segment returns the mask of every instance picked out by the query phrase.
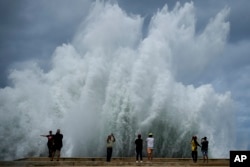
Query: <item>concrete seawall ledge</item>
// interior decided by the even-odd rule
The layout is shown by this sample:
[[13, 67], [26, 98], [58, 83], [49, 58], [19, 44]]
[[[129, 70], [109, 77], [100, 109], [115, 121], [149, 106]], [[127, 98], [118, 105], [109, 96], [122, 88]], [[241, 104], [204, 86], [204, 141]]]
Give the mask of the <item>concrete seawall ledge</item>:
[[209, 159], [209, 163], [204, 163], [202, 159], [198, 159], [198, 163], [193, 163], [192, 159], [188, 158], [154, 158], [153, 161], [148, 161], [145, 157], [143, 162], [138, 162], [137, 164], [134, 157], [125, 158], [121, 157], [116, 157], [112, 158], [111, 162], [106, 162], [106, 161], [105, 157], [92, 158], [92, 157], [83, 158], [71, 157], [63, 157], [59, 160], [61, 161], [56, 161], [56, 158], [54, 161], [50, 161], [50, 159], [46, 157], [30, 157], [28, 158], [19, 159], [12, 161], [0, 161], [0, 167], [4, 167], [4, 166], [8, 167], [27, 166], [31, 167], [34, 166], [47, 166], [45, 167], [54, 166], [65, 166], [69, 167], [74, 166], [130, 166], [134, 167], [139, 166], [154, 166], [187, 167], [192, 166], [201, 167], [199, 166], [206, 167], [229, 167], [229, 159]]

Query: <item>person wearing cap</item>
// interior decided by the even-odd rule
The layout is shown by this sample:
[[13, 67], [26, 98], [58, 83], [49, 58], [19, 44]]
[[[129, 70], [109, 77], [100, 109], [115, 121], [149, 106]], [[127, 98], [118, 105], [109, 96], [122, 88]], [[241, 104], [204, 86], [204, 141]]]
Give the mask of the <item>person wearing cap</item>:
[[153, 135], [152, 133], [151, 133], [150, 132], [146, 140], [147, 146], [147, 150], [148, 160], [151, 161], [153, 157], [154, 140]]
[[202, 138], [201, 143], [201, 151], [203, 155], [203, 162], [207, 161], [208, 164], [208, 143], [209, 143], [207, 139], [207, 137], [203, 137], [205, 138]]
[[195, 164], [197, 161], [198, 154], [197, 149], [198, 146], [201, 147], [199, 143], [197, 141], [197, 137], [195, 136], [193, 136], [191, 141], [191, 145], [192, 153], [191, 152], [193, 161]]
[[42, 135], [40, 136], [47, 137], [48, 138], [47, 145], [49, 153], [49, 157], [52, 157], [52, 154], [53, 150], [52, 150], [54, 143], [52, 131], [51, 132], [50, 130], [48, 135]]
[[143, 143], [143, 139], [141, 139], [141, 134], [138, 134], [138, 138], [135, 140], [136, 150], [136, 163], [138, 163], [138, 159], [140, 155], [140, 162], [142, 162], [142, 155]]

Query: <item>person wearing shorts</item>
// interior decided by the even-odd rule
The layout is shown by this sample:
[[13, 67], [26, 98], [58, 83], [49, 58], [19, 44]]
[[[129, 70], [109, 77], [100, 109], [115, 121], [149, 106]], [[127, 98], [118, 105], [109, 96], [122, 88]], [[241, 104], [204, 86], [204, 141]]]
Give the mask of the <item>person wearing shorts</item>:
[[207, 137], [203, 137], [205, 138], [202, 138], [201, 143], [201, 151], [203, 155], [203, 162], [207, 162], [208, 164], [208, 143], [210, 142], [207, 141]]
[[148, 138], [146, 139], [147, 147], [147, 151], [148, 159], [150, 162], [153, 158], [153, 154], [154, 142], [153, 134], [151, 133], [149, 133]]

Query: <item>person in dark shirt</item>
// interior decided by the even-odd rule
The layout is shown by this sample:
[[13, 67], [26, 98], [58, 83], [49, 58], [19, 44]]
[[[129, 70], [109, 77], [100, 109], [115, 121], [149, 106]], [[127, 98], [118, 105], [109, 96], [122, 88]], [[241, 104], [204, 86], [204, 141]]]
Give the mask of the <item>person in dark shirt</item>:
[[210, 142], [207, 141], [207, 137], [203, 137], [205, 138], [202, 138], [201, 143], [201, 151], [203, 155], [203, 162], [207, 161], [208, 164], [208, 143]]
[[47, 145], [49, 153], [49, 157], [53, 157], [52, 156], [53, 149], [52, 151], [54, 143], [52, 131], [49, 131], [49, 135], [41, 135], [41, 136], [49, 138], [48, 139]]
[[141, 134], [138, 134], [138, 138], [135, 140], [136, 150], [136, 161], [138, 164], [138, 159], [140, 155], [140, 162], [142, 162], [142, 154], [143, 144], [143, 140], [141, 138]]
[[62, 143], [63, 136], [60, 132], [60, 129], [57, 129], [57, 131], [55, 135], [54, 136], [54, 144], [53, 151], [51, 159], [52, 162], [56, 153], [57, 155], [57, 161], [59, 161], [61, 152], [61, 148], [63, 147], [63, 141]]

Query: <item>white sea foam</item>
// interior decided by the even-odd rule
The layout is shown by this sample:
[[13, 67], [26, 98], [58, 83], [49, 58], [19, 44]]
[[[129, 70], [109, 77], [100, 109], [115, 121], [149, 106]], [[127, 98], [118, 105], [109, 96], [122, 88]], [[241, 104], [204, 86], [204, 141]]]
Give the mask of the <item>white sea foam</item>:
[[193, 3], [187, 3], [182, 6], [178, 3], [173, 10], [169, 11], [167, 5], [157, 12], [152, 18], [148, 28], [148, 32], [144, 39], [142, 34], [143, 18], [137, 15], [129, 15], [115, 4], [96, 2], [88, 17], [82, 24], [71, 43], [57, 47], [51, 59], [52, 69], [45, 73], [35, 62], [27, 62], [22, 69], [13, 70], [9, 77], [13, 85], [0, 90], [0, 125], [1, 130], [0, 141], [0, 159], [13, 159], [31, 156], [47, 156], [46, 139], [39, 136], [59, 127], [64, 135], [64, 145], [61, 156], [105, 156], [105, 139], [110, 132], [114, 133], [117, 139], [114, 151], [114, 156], [134, 156], [134, 140], [138, 132], [145, 139], [149, 131], [153, 133], [155, 138], [155, 156], [184, 157], [190, 157], [190, 140], [193, 135], [197, 135], [199, 139], [204, 136], [208, 136], [211, 157], [227, 157], [229, 149], [233, 146], [234, 126], [234, 120], [233, 116], [234, 110], [230, 92], [220, 93], [216, 92], [211, 84], [207, 83], [196, 87], [192, 84], [188, 85], [183, 84], [180, 78], [191, 78], [201, 74], [204, 68], [212, 62], [213, 58], [220, 55], [226, 42], [226, 38], [229, 31], [229, 23], [224, 20], [230, 11], [225, 9], [212, 18], [203, 31], [198, 33], [195, 29], [195, 15]]

